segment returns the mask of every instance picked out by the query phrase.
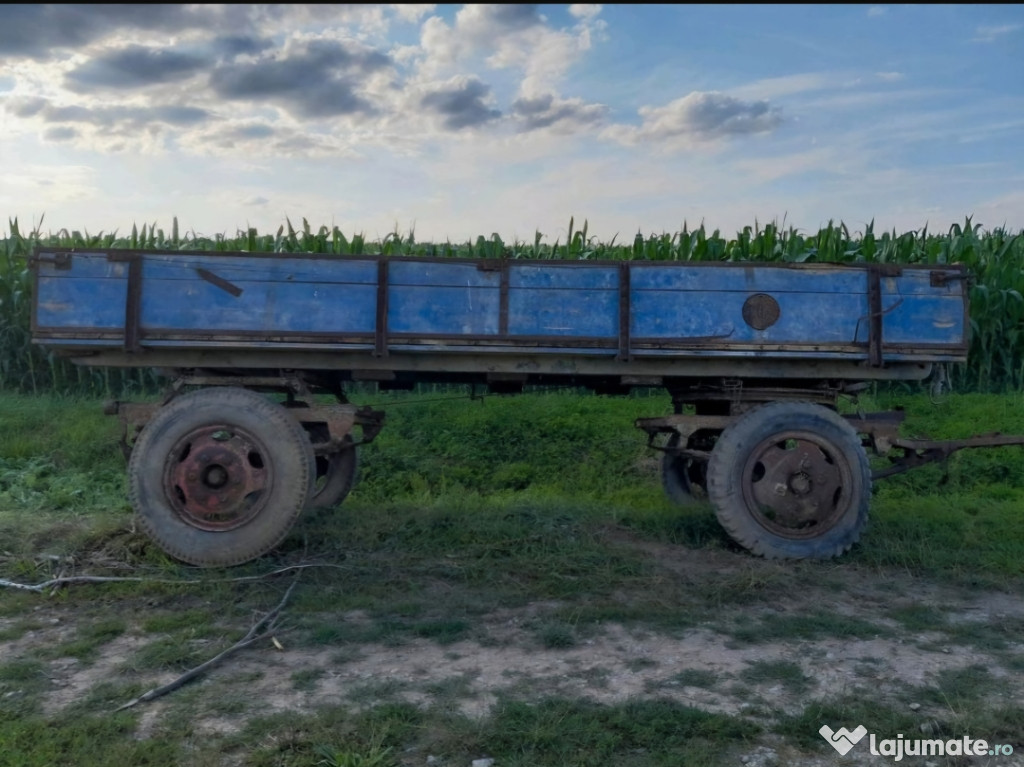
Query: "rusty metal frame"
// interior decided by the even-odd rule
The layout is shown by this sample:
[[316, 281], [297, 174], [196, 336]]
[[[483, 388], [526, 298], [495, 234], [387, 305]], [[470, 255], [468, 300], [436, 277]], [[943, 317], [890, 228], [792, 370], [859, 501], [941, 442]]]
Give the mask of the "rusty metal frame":
[[242, 295], [243, 289], [233, 283], [206, 269], [197, 267], [195, 270], [198, 276], [205, 281], [223, 290], [236, 298]]
[[[372, 442], [383, 428], [386, 413], [366, 406], [360, 407], [345, 403], [320, 404], [312, 403], [302, 407], [286, 408], [302, 424], [327, 424], [329, 437], [326, 442], [313, 442], [314, 454], [319, 455], [334, 453]], [[170, 396], [162, 402], [152, 403], [120, 402], [115, 399], [104, 404], [104, 414], [118, 416], [122, 429], [120, 445], [126, 460], [130, 454], [133, 444], [145, 426], [168, 401]], [[356, 425], [361, 428], [361, 439], [357, 441], [345, 439]]]
[[631, 316], [631, 290], [630, 267], [628, 261], [623, 261], [619, 267], [619, 279], [618, 320], [619, 324], [617, 361], [627, 362], [631, 359], [630, 346]]
[[[668, 416], [636, 419], [634, 425], [648, 434], [647, 447], [663, 452], [687, 457], [706, 462], [710, 457], [710, 452], [691, 449], [685, 447], [691, 435], [700, 430], [723, 431], [740, 416], [733, 415], [695, 415], [678, 414]], [[669, 447], [668, 443], [673, 434], [679, 436], [677, 447]], [[665, 435], [665, 440], [661, 445], [657, 442], [659, 435]]]
[[[374, 332], [354, 333], [319, 332], [314, 331], [276, 332], [238, 330], [227, 333], [221, 330], [200, 329], [187, 331], [167, 328], [148, 328], [145, 333], [146, 342], [182, 342], [181, 351], [195, 350], [194, 342], [215, 342], [225, 347], [257, 341], [317, 345], [350, 345], [355, 352], [362, 346], [376, 353], [378, 339], [384, 344], [384, 337]], [[465, 334], [431, 334], [388, 331], [384, 334], [387, 340], [385, 357], [392, 355], [394, 344], [430, 346], [443, 345], [479, 348], [507, 348], [528, 350], [535, 347], [594, 349], [606, 349], [617, 354], [621, 344], [613, 337], [515, 335], [482, 337]], [[836, 343], [832, 344], [810, 343], [756, 344], [726, 341], [724, 336], [717, 335], [674, 339], [635, 336], [629, 340], [630, 361], [648, 351], [697, 352], [711, 350], [727, 353], [762, 352], [805, 354], [821, 353], [846, 356], [853, 361], [863, 361], [864, 344]], [[966, 348], [964, 344], [886, 344], [888, 354], [914, 355], [916, 359], [895, 362], [911, 362], [958, 361]], [[34, 329], [34, 341], [58, 346], [61, 340], [108, 340], [115, 343], [124, 339], [121, 330], [76, 330], [43, 327]], [[155, 347], [147, 344], [144, 350], [149, 353]], [[885, 362], [893, 362], [891, 355]]]
[[881, 271], [873, 265], [867, 271], [868, 288], [867, 292], [869, 305], [868, 340], [868, 355], [869, 363], [874, 367], [881, 367], [884, 361], [883, 352], [883, 321], [881, 287]]
[[[374, 410], [366, 406], [360, 407], [349, 404], [311, 404], [307, 407], [290, 408], [289, 412], [302, 424], [326, 424], [328, 428], [329, 438], [326, 442], [313, 442], [313, 448], [316, 455], [330, 454], [356, 447], [373, 441], [384, 426], [385, 412]], [[345, 437], [350, 434], [354, 426], [359, 426], [363, 435], [359, 441], [346, 440]]]
[[[239, 369], [287, 369], [344, 374], [348, 371], [400, 371], [414, 375], [445, 374], [480, 374], [486, 372], [527, 372], [532, 378], [550, 376], [619, 376], [623, 374], [622, 365], [611, 355], [576, 355], [569, 359], [556, 354], [534, 352], [528, 349], [493, 355], [482, 366], [479, 357], [464, 352], [440, 350], [430, 352], [392, 349], [388, 359], [373, 358], [371, 345], [361, 349], [303, 349], [229, 348], [218, 346], [182, 349], [149, 346], [140, 355], [128, 354], [117, 348], [102, 349], [86, 348], [65, 350], [63, 355], [75, 363], [89, 366], [190, 368]], [[927, 361], [890, 361], [886, 368], [871, 368], [862, 358], [796, 358], [639, 356], [635, 354], [628, 374], [709, 380], [724, 376], [748, 378], [870, 380], [922, 380], [932, 372], [933, 364]]]
[[[487, 258], [466, 258], [446, 256], [397, 256], [378, 253], [360, 254], [222, 251], [101, 248], [82, 247], [78, 248], [40, 246], [35, 249], [36, 254], [111, 254], [165, 256], [212, 256], [228, 258], [243, 258], [295, 260], [340, 260], [369, 261], [382, 260], [433, 263], [485, 265], [503, 259]], [[795, 270], [814, 270], [827, 266], [829, 270], [863, 272], [866, 267], [877, 266], [888, 276], [895, 271], [959, 271], [963, 265], [909, 264], [824, 263], [759, 262], [755, 265], [759, 268]], [[649, 268], [682, 266], [713, 269], [736, 267], [736, 262], [716, 261], [668, 261], [628, 260], [632, 268]], [[612, 267], [619, 267], [624, 260], [596, 259], [590, 260], [556, 259], [522, 259], [515, 261], [532, 266], [538, 265], [577, 268], [593, 265]]]
[[107, 254], [108, 261], [115, 263], [128, 263], [127, 286], [123, 339], [124, 351], [131, 353], [137, 353], [142, 350], [141, 315], [143, 278], [142, 269], [142, 253], [138, 251], [114, 251]]
[[873, 472], [873, 480], [895, 475], [926, 464], [945, 461], [955, 452], [965, 449], [1012, 446], [1024, 446], [1024, 435], [1006, 435], [996, 432], [961, 439], [939, 440], [896, 438], [892, 440], [891, 449], [901, 451], [899, 455], [886, 455], [893, 465]]
[[509, 305], [510, 285], [509, 262], [507, 259], [502, 259], [500, 272], [499, 293], [499, 336], [506, 338], [509, 334]]
[[[899, 429], [906, 416], [902, 410], [844, 415], [845, 419], [863, 436], [862, 444], [878, 455], [889, 459], [891, 466], [875, 469], [871, 479], [876, 480], [902, 473], [926, 464], [945, 461], [955, 452], [965, 449], [1010, 446], [1024, 446], [1024, 435], [1004, 435], [997, 432], [958, 439], [940, 440], [905, 438], [899, 436]], [[705, 462], [710, 458], [711, 452], [684, 447], [692, 434], [700, 430], [723, 430], [742, 417], [742, 413], [730, 415], [693, 415], [681, 414], [636, 420], [635, 426], [648, 434], [648, 448]], [[669, 447], [669, 441], [672, 435], [679, 435], [677, 446]], [[659, 435], [666, 435], [662, 444], [657, 443]]]
[[389, 261], [383, 257], [378, 263], [378, 273], [375, 320], [374, 357], [388, 357], [388, 331], [387, 327], [388, 313], [388, 293]]

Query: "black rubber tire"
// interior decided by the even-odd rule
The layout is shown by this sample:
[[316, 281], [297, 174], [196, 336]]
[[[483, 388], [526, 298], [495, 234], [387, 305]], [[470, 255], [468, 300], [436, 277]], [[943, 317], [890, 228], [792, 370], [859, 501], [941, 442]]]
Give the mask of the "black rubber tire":
[[[285, 408], [252, 391], [231, 387], [207, 388], [180, 396], [161, 408], [141, 432], [132, 452], [128, 467], [130, 500], [142, 529], [170, 556], [195, 566], [220, 567], [236, 565], [255, 559], [276, 546], [288, 533], [312, 492], [313, 450], [305, 431]], [[267, 488], [262, 488], [248, 508], [247, 517], [232, 529], [203, 529], [187, 519], [169, 495], [167, 478], [173, 450], [193, 432], [215, 426], [233, 427], [255, 442], [258, 464], [267, 477]]]
[[[315, 472], [314, 488], [307, 502], [307, 509], [323, 509], [332, 508], [343, 502], [356, 483], [358, 470], [358, 452], [356, 447], [350, 447], [344, 450], [325, 455], [315, 456]], [[344, 441], [349, 444], [353, 441], [350, 435], [346, 435]]]
[[[675, 505], [685, 507], [707, 502], [706, 479], [706, 462], [703, 467], [694, 459], [663, 452], [661, 464], [661, 474], [662, 486], [667, 496]], [[679, 434], [673, 434], [669, 439], [666, 447], [675, 447], [679, 444], [680, 438]], [[687, 442], [691, 447], [692, 439]]]
[[[821, 405], [805, 402], [774, 402], [754, 408], [725, 429], [716, 444], [708, 464], [708, 494], [721, 524], [735, 541], [753, 553], [768, 558], [832, 558], [845, 552], [859, 539], [867, 523], [871, 491], [871, 473], [868, 458], [855, 429], [837, 413]], [[787, 524], [786, 513], [761, 503], [757, 498], [776, 497], [778, 506], [800, 504], [801, 487], [806, 497], [816, 488], [828, 497], [823, 505], [811, 498], [813, 513], [796, 524]], [[786, 484], [779, 481], [789, 470], [785, 465], [802, 459], [800, 466], [818, 466], [789, 474]], [[809, 518], [822, 508], [824, 519]], [[765, 465], [780, 467], [775, 474], [770, 467], [766, 474]], [[792, 485], [799, 475], [800, 486]], [[763, 478], [765, 485], [756, 485]]]

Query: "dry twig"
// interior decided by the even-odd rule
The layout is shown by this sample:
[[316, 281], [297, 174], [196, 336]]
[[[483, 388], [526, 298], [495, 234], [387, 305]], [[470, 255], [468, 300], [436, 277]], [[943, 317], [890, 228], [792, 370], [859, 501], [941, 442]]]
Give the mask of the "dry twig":
[[343, 566], [324, 563], [310, 563], [283, 567], [264, 574], [232, 578], [187, 580], [121, 576], [100, 576], [84, 575], [57, 577], [38, 584], [25, 584], [0, 578], [0, 587], [5, 587], [43, 593], [46, 589], [56, 589], [62, 586], [83, 583], [130, 582], [167, 584], [174, 585], [190, 585], [231, 582], [243, 582], [260, 580], [294, 570], [302, 570], [310, 568], [324, 568], [347, 569]]
[[215, 666], [227, 657], [265, 637], [275, 626], [282, 610], [288, 601], [301, 575], [301, 571], [297, 575], [276, 607], [255, 623], [241, 640], [212, 658], [186, 672], [171, 682], [151, 690], [117, 708], [115, 712], [124, 710], [143, 702], [148, 702], [173, 691]]

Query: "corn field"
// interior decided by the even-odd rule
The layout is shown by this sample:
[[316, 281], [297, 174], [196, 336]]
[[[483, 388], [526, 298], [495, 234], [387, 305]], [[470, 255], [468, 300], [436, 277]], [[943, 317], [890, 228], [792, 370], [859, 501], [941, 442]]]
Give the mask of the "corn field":
[[1024, 236], [998, 227], [987, 232], [969, 218], [940, 234], [921, 231], [875, 233], [873, 222], [853, 235], [844, 223], [831, 223], [814, 234], [770, 224], [747, 226], [732, 238], [685, 225], [676, 234], [636, 235], [631, 242], [599, 242], [589, 234], [586, 221], [578, 230], [571, 219], [565, 238], [548, 245], [539, 231], [531, 242], [504, 242], [497, 233], [464, 243], [418, 243], [413, 232], [404, 235], [396, 231], [375, 242], [359, 234], [348, 237], [336, 227], [312, 229], [305, 218], [299, 231], [289, 221], [272, 235], [251, 230], [205, 238], [194, 233], [180, 234], [176, 218], [169, 232], [155, 226], [132, 227], [130, 235], [66, 231], [43, 234], [38, 226], [22, 235], [17, 219], [9, 221], [9, 230], [0, 245], [0, 389], [114, 396], [158, 387], [157, 379], [150, 371], [80, 368], [31, 345], [29, 329], [31, 286], [28, 258], [36, 244], [64, 247], [310, 253], [344, 256], [369, 254], [485, 258], [719, 261], [844, 262], [927, 264], [965, 264], [972, 277], [970, 292], [971, 351], [968, 362], [948, 371], [955, 390], [1000, 391], [1024, 389]]

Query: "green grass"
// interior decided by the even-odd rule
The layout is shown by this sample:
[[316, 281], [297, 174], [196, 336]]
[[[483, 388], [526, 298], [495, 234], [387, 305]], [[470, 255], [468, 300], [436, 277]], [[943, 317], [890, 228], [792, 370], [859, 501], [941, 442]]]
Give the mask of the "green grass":
[[40, 767], [57, 764], [72, 764], [83, 767], [106, 767], [112, 764], [132, 765], [136, 767], [164, 767], [171, 764], [180, 764], [185, 752], [182, 747], [164, 739], [135, 740], [131, 736], [135, 728], [136, 717], [128, 714], [99, 716], [83, 716], [64, 726], [56, 726], [40, 718], [28, 718], [15, 721], [0, 721], [0, 767]]
[[920, 688], [912, 694], [923, 705], [930, 705], [956, 712], [964, 712], [977, 705], [988, 696], [997, 695], [1005, 690], [1006, 686], [1004, 680], [994, 677], [987, 667], [976, 664], [962, 668], [941, 670], [936, 675], [936, 682], [934, 686]]
[[733, 638], [741, 644], [754, 644], [784, 640], [811, 640], [835, 638], [864, 639], [889, 635], [889, 631], [883, 627], [856, 617], [839, 615], [833, 612], [811, 611], [794, 614], [768, 613], [752, 619], [742, 615], [735, 621], [735, 626], [730, 632]]
[[325, 672], [323, 669], [306, 669], [295, 672], [291, 675], [291, 681], [294, 688], [301, 691], [310, 691], [315, 689], [320, 679], [324, 676]]
[[719, 683], [723, 681], [723, 675], [706, 669], [693, 668], [691, 669], [685, 669], [672, 676], [667, 682], [662, 683], [658, 686], [664, 686], [668, 684], [701, 688], [706, 689], [714, 689]]
[[100, 648], [105, 644], [122, 635], [127, 630], [127, 623], [123, 618], [112, 617], [90, 622], [80, 619], [76, 622], [74, 638], [65, 643], [43, 648], [39, 652], [39, 656], [45, 658], [72, 657], [88, 663], [95, 658]]
[[750, 684], [773, 685], [779, 684], [788, 692], [795, 694], [804, 693], [811, 685], [811, 679], [804, 673], [799, 664], [789, 661], [756, 661], [749, 664], [740, 674], [740, 679]]
[[886, 617], [896, 621], [905, 629], [912, 632], [923, 632], [941, 630], [946, 628], [948, 624], [948, 619], [944, 612], [933, 606], [921, 604], [912, 604], [890, 609], [885, 612]]

